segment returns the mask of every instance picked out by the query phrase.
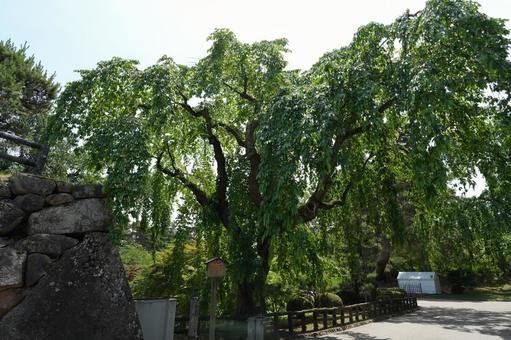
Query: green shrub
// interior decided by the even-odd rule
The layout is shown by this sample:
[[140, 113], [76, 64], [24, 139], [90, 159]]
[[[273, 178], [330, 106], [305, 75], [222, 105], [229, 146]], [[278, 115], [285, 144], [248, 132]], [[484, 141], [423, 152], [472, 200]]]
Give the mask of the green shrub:
[[300, 296], [302, 297], [297, 297], [292, 299], [288, 301], [286, 309], [288, 311], [297, 311], [301, 310], [310, 309], [314, 307], [314, 300], [309, 296]]
[[319, 304], [319, 307], [335, 307], [342, 306], [343, 304], [343, 300], [337, 294], [331, 293], [325, 293], [320, 295], [318, 300]]
[[364, 284], [360, 287], [360, 294], [366, 301], [370, 301], [374, 300], [376, 293], [376, 286], [372, 283], [369, 282]]
[[342, 300], [345, 305], [350, 305], [365, 302], [364, 300], [357, 291], [353, 288], [349, 287], [350, 288], [345, 288], [341, 290], [338, 294]]
[[401, 298], [405, 297], [406, 293], [406, 291], [397, 287], [393, 287], [391, 288], [378, 288], [376, 291], [376, 296], [377, 300], [382, 301], [386, 301], [394, 299]]
[[463, 285], [459, 284], [453, 284], [451, 288], [451, 294], [463, 294], [465, 287]]
[[473, 271], [460, 269], [458, 270], [453, 270], [448, 272], [447, 274], [447, 278], [450, 284], [454, 286], [454, 285], [463, 286], [473, 286], [475, 282], [474, 281], [475, 275]]

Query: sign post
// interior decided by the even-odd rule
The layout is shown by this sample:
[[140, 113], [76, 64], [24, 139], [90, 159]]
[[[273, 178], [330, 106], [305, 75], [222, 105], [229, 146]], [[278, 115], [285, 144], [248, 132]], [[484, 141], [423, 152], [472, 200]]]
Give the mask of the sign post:
[[209, 340], [214, 340], [215, 336], [216, 320], [216, 313], [217, 295], [218, 283], [221, 278], [225, 276], [226, 270], [224, 261], [218, 257], [216, 257], [211, 259], [206, 262], [207, 277], [211, 279], [211, 300], [210, 309], [209, 332]]

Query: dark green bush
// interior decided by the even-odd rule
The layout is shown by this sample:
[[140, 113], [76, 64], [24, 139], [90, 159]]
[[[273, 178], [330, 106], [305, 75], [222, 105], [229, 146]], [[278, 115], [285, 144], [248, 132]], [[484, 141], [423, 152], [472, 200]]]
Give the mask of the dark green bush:
[[463, 294], [465, 287], [463, 285], [459, 284], [453, 284], [451, 288], [451, 293], [454, 294]]
[[461, 269], [457, 270], [453, 270], [448, 272], [447, 275], [447, 279], [451, 285], [464, 286], [473, 286], [475, 283], [475, 273], [470, 270], [466, 270]]
[[402, 298], [406, 296], [406, 291], [397, 287], [394, 287], [390, 288], [378, 288], [376, 291], [376, 296], [377, 300], [382, 301], [390, 300], [398, 298]]
[[297, 311], [306, 309], [310, 309], [314, 307], [314, 301], [312, 297], [310, 296], [300, 296], [302, 297], [297, 297], [292, 299], [288, 301], [286, 309], [288, 310], [286, 311]]
[[320, 294], [318, 301], [319, 306], [317, 307], [335, 307], [342, 306], [343, 304], [343, 300], [337, 294], [331, 293], [325, 293], [321, 295]]
[[354, 288], [350, 287], [349, 288], [345, 288], [341, 290], [338, 294], [342, 300], [345, 305], [349, 305], [354, 304], [365, 302], [365, 299], [362, 297], [360, 295]]
[[375, 299], [376, 293], [376, 287], [373, 283], [369, 282], [364, 284], [360, 287], [360, 295], [367, 301], [371, 301]]

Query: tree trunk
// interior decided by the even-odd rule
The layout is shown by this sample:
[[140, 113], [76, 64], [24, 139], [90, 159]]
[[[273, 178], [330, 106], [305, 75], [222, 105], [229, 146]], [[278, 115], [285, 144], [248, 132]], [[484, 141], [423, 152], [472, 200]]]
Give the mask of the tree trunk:
[[267, 309], [266, 302], [266, 282], [270, 267], [270, 242], [267, 238], [261, 241], [258, 241], [257, 254], [260, 258], [261, 262], [261, 266], [259, 270], [256, 274], [255, 279], [251, 280], [245, 279], [238, 283], [237, 302], [237, 318], [244, 319], [248, 317], [266, 313]]
[[388, 263], [390, 256], [390, 241], [387, 236], [383, 235], [382, 234], [381, 241], [381, 246], [382, 248], [379, 254], [376, 262], [376, 266], [375, 270], [376, 274], [376, 278], [379, 282], [385, 279], [385, 272], [386, 266]]
[[266, 313], [267, 309], [266, 302], [266, 284], [267, 278], [270, 268], [270, 242], [269, 238], [264, 238], [258, 245], [258, 254], [261, 259], [261, 270], [258, 276], [257, 283], [257, 293], [259, 305], [259, 313]]
[[254, 296], [255, 295], [254, 284], [245, 279], [238, 283], [237, 288], [238, 286], [237, 297], [237, 307], [236, 316], [241, 319], [245, 319], [250, 316], [256, 315], [257, 312], [256, 307]]

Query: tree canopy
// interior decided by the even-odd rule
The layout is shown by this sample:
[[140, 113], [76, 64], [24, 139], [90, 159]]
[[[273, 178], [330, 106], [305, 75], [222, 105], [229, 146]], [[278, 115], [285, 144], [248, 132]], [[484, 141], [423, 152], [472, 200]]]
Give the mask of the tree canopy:
[[0, 129], [6, 131], [11, 131], [17, 134], [28, 138], [41, 131], [37, 118], [47, 115], [57, 94], [58, 86], [54, 81], [54, 76], [48, 75], [41, 64], [36, 62], [34, 57], [27, 55], [28, 46], [25, 45], [17, 49], [11, 41], [0, 41], [0, 86], [2, 90], [0, 97]]
[[[41, 63], [36, 63], [35, 58], [27, 55], [27, 44], [17, 49], [10, 40], [0, 42], [0, 131], [10, 132], [29, 140], [40, 141], [47, 117], [57, 96], [58, 86], [54, 81], [54, 77], [47, 74]], [[0, 138], [0, 152], [14, 147]], [[0, 159], [0, 170], [5, 170], [11, 165]], [[23, 154], [28, 153], [22, 148], [19, 153]]]
[[[457, 0], [430, 0], [419, 13], [406, 12], [389, 25], [371, 23], [360, 28], [349, 45], [325, 54], [311, 69], [302, 72], [285, 68], [286, 39], [241, 43], [231, 31], [221, 28], [210, 35], [211, 46], [207, 55], [192, 66], [179, 65], [165, 55], [156, 64], [141, 71], [136, 61], [117, 58], [99, 63], [95, 69], [80, 71], [81, 79], [68, 84], [58, 100], [56, 114], [51, 118], [50, 133], [53, 141], [64, 140], [87, 162], [83, 172], [103, 177], [119, 226], [131, 224], [156, 238], [173, 233], [207, 241], [204, 251], [225, 257], [229, 264], [228, 286], [237, 299], [237, 314], [246, 314], [266, 307], [265, 293], [271, 268], [279, 268], [279, 275], [310, 273], [311, 281], [322, 279], [320, 271], [330, 263], [320, 237], [343, 221], [346, 233], [357, 218], [374, 227], [375, 234], [398, 238], [419, 212], [431, 209], [449, 192], [448, 183], [456, 178], [467, 184], [478, 169], [484, 174], [492, 191], [509, 182], [510, 142], [510, 113], [509, 98], [511, 67], [508, 57], [510, 43], [504, 21], [485, 16], [474, 2]], [[410, 214], [402, 208], [411, 205]]]

